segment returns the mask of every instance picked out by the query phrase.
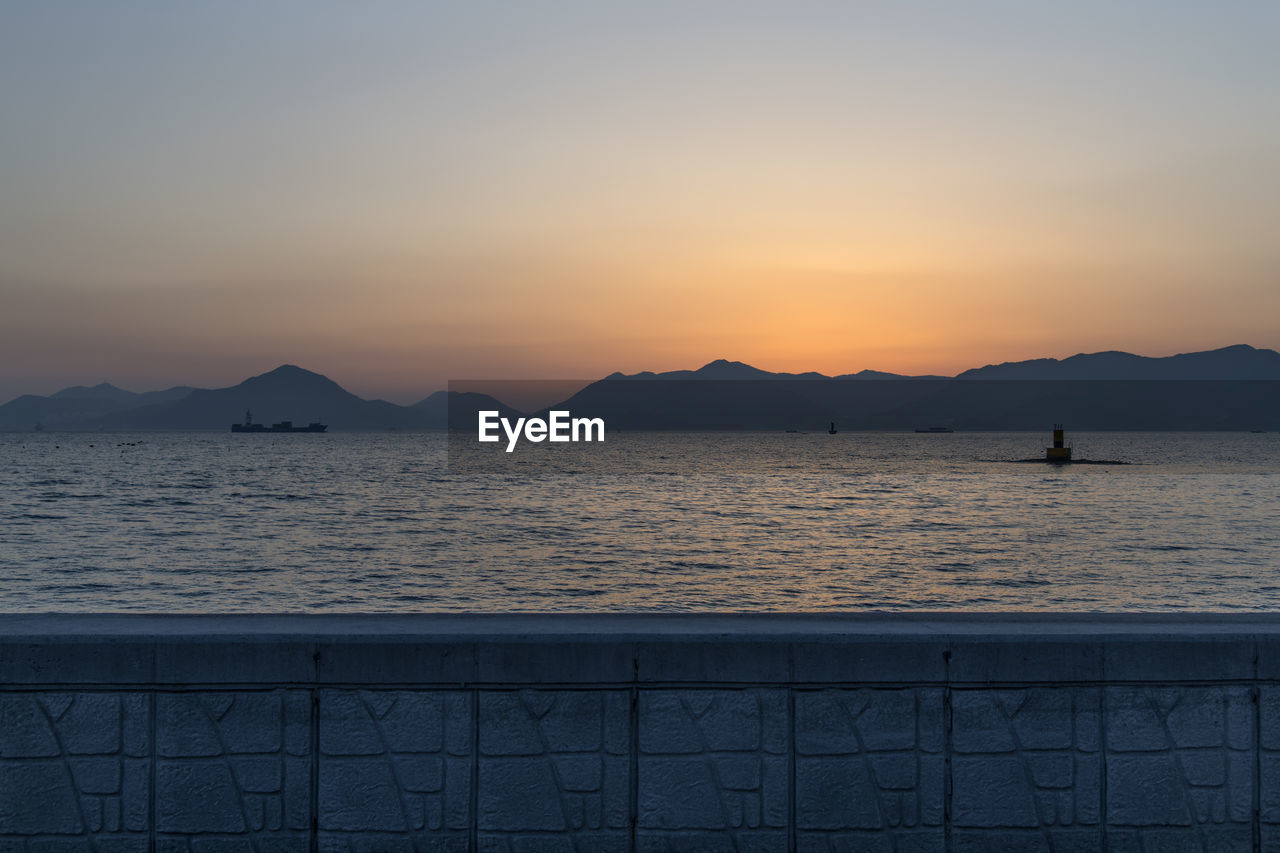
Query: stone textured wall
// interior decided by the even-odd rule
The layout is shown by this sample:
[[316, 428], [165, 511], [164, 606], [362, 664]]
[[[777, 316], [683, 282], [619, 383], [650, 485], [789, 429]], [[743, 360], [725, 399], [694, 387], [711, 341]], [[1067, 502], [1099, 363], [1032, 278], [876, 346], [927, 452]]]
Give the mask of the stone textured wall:
[[[137, 853], [452, 851], [587, 851], [1280, 850], [1280, 686], [1260, 668], [1258, 637], [1183, 639], [1128, 637], [1129, 648], [1153, 661], [1146, 677], [1078, 679], [1085, 652], [1063, 655], [1063, 640], [1027, 647], [1025, 638], [928, 640], [937, 662], [912, 642], [899, 651], [902, 678], [893, 681], [877, 637], [787, 637], [786, 677], [747, 653], [762, 641], [744, 635], [741, 655], [725, 637], [554, 638], [399, 638], [360, 644], [371, 676], [367, 684], [326, 676], [322, 659], [344, 645], [341, 638], [236, 637], [244, 657], [240, 669], [225, 665], [236, 655], [184, 656], [187, 682], [157, 666], [174, 638], [140, 637], [98, 642], [99, 669], [71, 664], [96, 645], [93, 638], [0, 637], [0, 853]], [[497, 653], [506, 677], [442, 683], [420, 668], [446, 652], [480, 662]], [[974, 648], [1007, 660], [989, 666], [1028, 670], [1023, 680], [956, 678], [956, 663]], [[796, 680], [796, 648], [812, 653], [817, 642], [839, 678]], [[1244, 675], [1227, 665], [1215, 681], [1194, 668], [1205, 653], [1221, 664], [1237, 655], [1253, 669]], [[629, 648], [628, 678], [598, 679], [613, 664], [613, 643]], [[278, 678], [281, 656], [311, 670], [307, 678]], [[854, 658], [867, 665], [865, 681], [843, 677]], [[764, 668], [756, 681], [742, 677], [753, 666]], [[1079, 640], [1106, 647], [1118, 638]], [[664, 671], [643, 679], [644, 666]]]

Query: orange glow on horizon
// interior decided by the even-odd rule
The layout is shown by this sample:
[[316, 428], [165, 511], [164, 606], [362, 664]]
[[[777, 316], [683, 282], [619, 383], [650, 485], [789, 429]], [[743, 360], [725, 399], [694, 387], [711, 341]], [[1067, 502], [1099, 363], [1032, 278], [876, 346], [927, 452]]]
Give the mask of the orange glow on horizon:
[[1280, 214], [1280, 120], [1275, 108], [1277, 6], [1175, 4], [1158, 12], [1087, 1], [1067, 6], [1015, 5], [809, 4], [802, 14], [781, 4], [515, 4], [496, 15], [486, 4], [327, 4], [302, 17], [268, 4], [140, 4], [18, 4], [0, 58], [8, 131], [0, 162], [0, 399], [107, 380], [139, 391], [185, 383], [217, 388], [288, 362], [322, 372], [359, 394], [410, 403], [456, 378], [560, 378], [692, 368], [721, 357], [780, 372], [949, 374], [990, 363], [1112, 349], [1162, 356], [1235, 344], [1280, 348], [1280, 255], [1272, 232]]

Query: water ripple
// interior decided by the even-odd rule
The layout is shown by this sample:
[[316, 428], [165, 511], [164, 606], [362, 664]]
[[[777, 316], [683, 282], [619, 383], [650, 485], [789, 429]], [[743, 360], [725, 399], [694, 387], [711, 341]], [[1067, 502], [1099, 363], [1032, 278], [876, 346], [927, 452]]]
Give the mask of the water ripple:
[[528, 455], [501, 470], [471, 471], [448, 465], [443, 435], [328, 435], [264, 445], [227, 434], [76, 436], [76, 442], [121, 446], [121, 453], [69, 454], [52, 435], [0, 437], [0, 610], [240, 611], [589, 610], [1177, 610], [1273, 609], [1280, 605], [1280, 447], [1273, 434], [1099, 434], [1074, 436], [1090, 456], [1135, 462], [1126, 468], [1016, 466], [997, 461], [1035, 454], [1041, 435], [954, 433], [945, 444], [928, 435], [842, 433], [834, 437], [773, 434], [622, 434], [580, 456], [558, 455], [551, 465]]

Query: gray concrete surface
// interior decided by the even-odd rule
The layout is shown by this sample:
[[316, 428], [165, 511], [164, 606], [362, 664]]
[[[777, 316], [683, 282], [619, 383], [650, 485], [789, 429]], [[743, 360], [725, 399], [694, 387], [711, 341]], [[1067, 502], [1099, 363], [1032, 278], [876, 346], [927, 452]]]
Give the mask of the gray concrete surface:
[[33, 614], [0, 616], [0, 852], [215, 851], [544, 850], [1280, 850], [1280, 618], [1258, 615], [921, 614], [309, 615], [160, 616]]

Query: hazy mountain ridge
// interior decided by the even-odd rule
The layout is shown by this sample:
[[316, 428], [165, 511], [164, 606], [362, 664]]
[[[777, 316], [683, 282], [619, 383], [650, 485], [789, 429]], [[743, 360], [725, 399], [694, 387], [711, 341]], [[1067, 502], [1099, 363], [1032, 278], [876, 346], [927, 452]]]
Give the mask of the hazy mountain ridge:
[[90, 387], [79, 385], [66, 388], [49, 395], [48, 399], [64, 399], [117, 401], [121, 403], [133, 403], [144, 400], [154, 402], [159, 402], [179, 399], [198, 389], [191, 386], [175, 386], [166, 390], [143, 392], [133, 392], [122, 389], [106, 382]]
[[604, 418], [610, 430], [791, 430], [823, 433], [833, 421], [839, 430], [908, 430], [942, 426], [957, 430], [1046, 430], [1055, 422], [1077, 430], [1280, 430], [1280, 380], [968, 380], [929, 380], [875, 381], [833, 379], [824, 381], [730, 380], [695, 382], [681, 380], [640, 382], [604, 380], [594, 383], [553, 408]]
[[803, 373], [769, 372], [741, 362], [718, 359], [694, 370], [677, 370], [658, 373], [648, 371], [632, 374], [612, 373], [607, 380], [792, 380], [815, 379], [855, 380], [944, 380], [948, 379], [1071, 380], [1280, 380], [1280, 352], [1240, 344], [1212, 350], [1161, 357], [1142, 356], [1120, 351], [1081, 353], [1063, 359], [1045, 358], [1003, 363], [965, 370], [953, 377], [934, 375], [905, 375], [866, 369], [853, 373], [832, 376], [812, 371]]
[[1166, 357], [1146, 357], [1118, 351], [1079, 354], [1063, 359], [1040, 359], [991, 365], [964, 371], [957, 375], [957, 379], [1089, 380], [1280, 380], [1280, 352], [1241, 344], [1208, 351], [1178, 354]]
[[91, 428], [118, 429], [228, 429], [232, 421], [243, 421], [245, 409], [252, 410], [254, 422], [269, 424], [287, 419], [300, 426], [317, 419], [339, 429], [425, 428], [421, 418], [404, 407], [380, 400], [365, 400], [347, 391], [329, 378], [293, 365], [283, 365], [267, 373], [252, 377], [232, 387], [220, 389], [198, 389], [179, 400], [152, 404], [113, 413], [87, 425]]
[[161, 391], [138, 393], [127, 391], [105, 382], [93, 387], [73, 386], [46, 397], [35, 395], [23, 395], [0, 406], [0, 429], [32, 429], [36, 423], [51, 429], [76, 429], [85, 423], [118, 412], [136, 409], [146, 405], [182, 399], [197, 389], [186, 386], [179, 386]]
[[862, 370], [857, 373], [831, 376], [814, 371], [801, 373], [771, 372], [737, 361], [717, 359], [695, 370], [677, 370], [658, 373], [646, 370], [632, 375], [616, 372], [605, 378], [609, 380], [695, 380], [712, 381], [735, 380], [815, 380], [838, 379], [940, 379], [948, 377], [932, 376], [910, 376], [871, 370]]
[[326, 376], [292, 365], [283, 365], [273, 370], [247, 379], [234, 386], [218, 389], [178, 388], [139, 395], [105, 384], [89, 388], [77, 386], [47, 397], [26, 395], [0, 406], [0, 429], [30, 431], [37, 424], [49, 429], [100, 430], [229, 430], [231, 423], [242, 421], [248, 408], [255, 422], [269, 424], [289, 419], [299, 426], [318, 419], [336, 430], [441, 429], [469, 412], [473, 424], [476, 408], [496, 408], [509, 415], [515, 411], [484, 395], [465, 395], [457, 409], [452, 408], [455, 392], [441, 392], [441, 403], [426, 409], [402, 406], [382, 400], [365, 400], [347, 391]]
[[106, 382], [91, 387], [80, 385], [65, 388], [50, 395], [50, 399], [91, 399], [114, 400], [133, 400], [138, 394], [121, 389]]
[[799, 374], [787, 373], [774, 373], [737, 361], [717, 359], [695, 370], [679, 370], [657, 373], [646, 371], [629, 375], [616, 372], [607, 377], [608, 380], [751, 380], [822, 379], [831, 378], [816, 372], [808, 372]]
[[[1267, 391], [1239, 388], [1229, 393], [1193, 385], [1177, 389], [1159, 385], [1197, 380], [1280, 381], [1280, 353], [1243, 344], [1209, 351], [1154, 358], [1113, 351], [990, 365], [961, 372], [957, 377], [908, 376], [869, 370], [835, 376], [818, 373], [774, 373], [740, 362], [718, 359], [695, 370], [611, 374], [553, 407], [613, 418], [609, 425], [632, 429], [818, 429], [834, 418], [847, 428], [891, 429], [938, 424], [970, 429], [1037, 428], [1048, 411], [1059, 421], [1074, 411], [1090, 422], [1116, 424], [1096, 428], [1277, 429]], [[0, 430], [28, 431], [34, 428], [91, 430], [184, 429], [226, 430], [250, 408], [257, 423], [325, 421], [334, 430], [474, 428], [477, 410], [494, 409], [510, 419], [522, 413], [487, 394], [439, 391], [409, 406], [359, 398], [323, 375], [292, 365], [284, 365], [224, 389], [181, 387], [135, 394], [105, 382], [92, 386], [72, 386], [47, 396], [23, 395], [0, 406]], [[1107, 386], [1115, 382], [1139, 383], [1123, 391]], [[1146, 415], [1133, 409], [1141, 399]], [[1180, 409], [1200, 408], [1194, 417]]]
[[585, 388], [556, 407], [604, 417], [611, 428], [647, 430], [732, 430], [747, 429], [823, 431], [834, 421], [839, 429], [906, 430], [938, 426], [969, 430], [1046, 429], [1054, 422], [1067, 422], [1075, 429], [1172, 430], [1280, 430], [1280, 352], [1239, 345], [1206, 352], [1151, 358], [1118, 352], [1079, 354], [1066, 359], [1041, 359], [975, 368], [952, 378], [886, 374], [872, 371], [840, 375], [769, 373], [738, 362], [715, 361], [697, 370], [626, 375], [618, 373]]
[[424, 414], [433, 429], [476, 429], [478, 412], [482, 410], [498, 411], [500, 416], [510, 419], [522, 417], [522, 413], [489, 395], [475, 392], [436, 391], [409, 407]]

